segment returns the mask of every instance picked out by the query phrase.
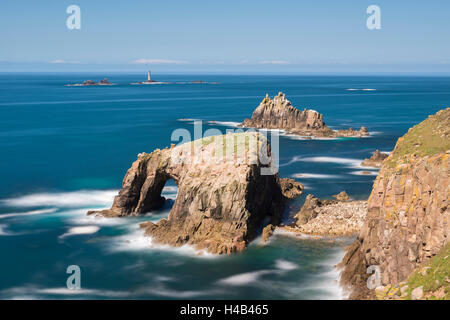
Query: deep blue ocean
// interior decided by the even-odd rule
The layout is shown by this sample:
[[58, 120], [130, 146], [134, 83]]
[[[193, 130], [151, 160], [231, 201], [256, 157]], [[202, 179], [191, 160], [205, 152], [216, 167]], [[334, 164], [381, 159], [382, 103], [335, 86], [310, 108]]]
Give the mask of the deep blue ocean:
[[[397, 139], [411, 127], [442, 108], [450, 106], [450, 77], [379, 76], [172, 75], [154, 74], [155, 79], [173, 83], [156, 85], [133, 85], [129, 83], [145, 80], [145, 74], [88, 74], [2, 73], [0, 77], [0, 299], [106, 299], [110, 298], [137, 299], [340, 299], [342, 293], [336, 282], [338, 274], [333, 266], [343, 257], [343, 249], [352, 239], [325, 240], [301, 239], [281, 234], [275, 235], [267, 246], [260, 246], [256, 239], [245, 252], [230, 256], [199, 255], [190, 247], [174, 248], [153, 245], [138, 229], [138, 223], [147, 220], [156, 221], [167, 216], [172, 202], [168, 201], [163, 209], [139, 217], [116, 219], [97, 219], [84, 215], [88, 209], [109, 207], [121, 184], [124, 174], [139, 153], [170, 146], [172, 131], [178, 128], [194, 129], [192, 122], [179, 119], [204, 119], [203, 129], [216, 128], [224, 132], [250, 115], [267, 93], [272, 97], [282, 90], [297, 109], [311, 108], [324, 114], [325, 123], [334, 129], [365, 126], [371, 131], [371, 137], [324, 140], [306, 140], [284, 135], [280, 136], [279, 172], [281, 177], [294, 177], [307, 187], [303, 196], [289, 203], [285, 213], [286, 221], [297, 212], [308, 192], [325, 199], [345, 189], [354, 199], [367, 199], [378, 171], [370, 169], [371, 175], [362, 175], [360, 162], [376, 149], [388, 152], [392, 150]], [[68, 265], [78, 265], [81, 270], [81, 290], [69, 290], [66, 286]], [[114, 86], [70, 87], [64, 85], [91, 79], [97, 81], [107, 76]], [[163, 193], [168, 199], [176, 199], [175, 184], [168, 184]], [[190, 84], [194, 79], [219, 83]]]

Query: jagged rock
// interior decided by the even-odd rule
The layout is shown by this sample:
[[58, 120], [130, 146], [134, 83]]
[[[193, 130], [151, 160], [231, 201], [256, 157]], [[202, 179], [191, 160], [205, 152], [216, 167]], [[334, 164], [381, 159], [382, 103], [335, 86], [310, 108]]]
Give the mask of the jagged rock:
[[359, 232], [363, 224], [367, 211], [367, 201], [355, 201], [339, 202], [335, 200], [321, 200], [309, 194], [306, 198], [303, 206], [294, 218], [296, 220], [295, 224], [281, 229], [288, 231], [311, 235], [326, 236], [336, 236], [353, 235]]
[[388, 154], [380, 152], [379, 150], [376, 150], [372, 155], [370, 158], [364, 160], [361, 164], [362, 166], [375, 167], [381, 167], [382, 163], [384, 160], [384, 159], [388, 157]]
[[339, 201], [346, 201], [350, 199], [349, 195], [345, 192], [347, 191], [341, 191], [339, 194], [335, 195], [332, 196], [337, 199]]
[[262, 134], [254, 132], [232, 134], [205, 138], [178, 146], [140, 154], [124, 178], [122, 188], [115, 198], [112, 208], [108, 210], [90, 212], [87, 214], [100, 214], [107, 217], [117, 217], [141, 214], [159, 207], [165, 202], [160, 193], [168, 179], [173, 179], [178, 187], [178, 194], [168, 218], [161, 220], [157, 223], [147, 222], [141, 225], [147, 235], [152, 237], [152, 241], [177, 246], [189, 244], [197, 248], [220, 254], [236, 252], [245, 249], [248, 242], [254, 238], [263, 222], [269, 217], [270, 223], [276, 225], [280, 222], [284, 204], [278, 175], [270, 172], [272, 161], [269, 142]]
[[281, 92], [271, 100], [267, 94], [260, 104], [254, 111], [250, 119], [245, 119], [240, 126], [253, 128], [276, 129], [283, 129], [290, 133], [305, 136], [328, 137], [352, 137], [356, 136], [360, 137], [369, 135], [367, 128], [363, 127], [359, 130], [350, 129], [335, 131], [327, 127], [323, 120], [323, 115], [314, 110], [306, 109], [302, 111], [292, 106], [290, 101], [286, 99], [286, 95]]
[[275, 226], [271, 225], [273, 224], [268, 224], [264, 229], [263, 228], [261, 241], [264, 245], [264, 243], [268, 242], [269, 238], [273, 235], [273, 231], [275, 230]]
[[293, 199], [301, 195], [304, 189], [304, 186], [300, 183], [294, 180], [295, 179], [285, 178], [280, 178], [280, 183], [281, 189], [283, 196], [289, 199]]
[[350, 299], [372, 294], [365, 285], [368, 276], [366, 271], [369, 265], [376, 265], [380, 267], [382, 285], [396, 284], [404, 280], [418, 267], [436, 254], [447, 243], [450, 236], [450, 212], [448, 202], [450, 195], [450, 158], [449, 154], [450, 144], [450, 107], [430, 117], [409, 130], [407, 134], [398, 139], [395, 149], [383, 162], [380, 172], [375, 181], [368, 203], [368, 214], [358, 238], [350, 246], [340, 266], [344, 268], [341, 275], [341, 283], [351, 290]]
[[309, 220], [313, 219], [317, 216], [318, 212], [318, 209], [322, 204], [321, 200], [317, 198], [313, 195], [312, 194], [308, 194], [302, 207], [298, 213], [294, 216], [294, 219], [296, 219], [296, 224], [299, 225], [306, 224]]

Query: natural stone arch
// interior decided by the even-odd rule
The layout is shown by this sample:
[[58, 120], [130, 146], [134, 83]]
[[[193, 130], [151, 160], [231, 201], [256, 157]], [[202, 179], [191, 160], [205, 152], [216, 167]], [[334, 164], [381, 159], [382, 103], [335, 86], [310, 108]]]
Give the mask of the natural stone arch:
[[[173, 179], [178, 187], [178, 193], [167, 220], [163, 219], [157, 223], [147, 222], [142, 225], [146, 234], [152, 237], [153, 241], [178, 246], [189, 244], [201, 249], [216, 253], [229, 253], [243, 250], [251, 239], [256, 237], [261, 226], [266, 220], [275, 225], [280, 223], [284, 205], [283, 191], [296, 189], [295, 182], [281, 185], [278, 174], [264, 175], [262, 169], [272, 164], [257, 162], [258, 155], [267, 148], [270, 150], [267, 139], [258, 132], [219, 135], [216, 143], [210, 137], [198, 140], [175, 147], [162, 150], [158, 149], [149, 154], [142, 153], [127, 172], [121, 189], [110, 210], [92, 211], [87, 214], [99, 214], [109, 217], [114, 217], [141, 214], [160, 207], [164, 200], [160, 195], [168, 179]], [[233, 150], [237, 150], [235, 157], [226, 157], [225, 161], [219, 161], [210, 155], [215, 155], [232, 141], [244, 142], [255, 138], [257, 150], [246, 150], [232, 145]], [[238, 135], [251, 135], [250, 139], [237, 139]], [[301, 193], [302, 188], [297, 188], [297, 196]], [[203, 153], [210, 156], [203, 159]]]

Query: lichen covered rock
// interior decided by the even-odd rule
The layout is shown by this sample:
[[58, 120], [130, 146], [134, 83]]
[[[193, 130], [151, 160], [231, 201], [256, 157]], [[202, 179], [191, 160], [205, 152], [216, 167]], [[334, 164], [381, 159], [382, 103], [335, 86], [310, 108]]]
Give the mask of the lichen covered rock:
[[152, 237], [153, 242], [179, 246], [189, 244], [198, 249], [203, 249], [209, 252], [221, 254], [236, 252], [245, 249], [249, 241], [255, 237], [264, 221], [277, 225], [280, 221], [284, 205], [278, 174], [271, 172], [272, 159], [267, 139], [261, 133], [249, 132], [204, 138], [175, 147], [155, 151], [149, 154], [140, 154], [127, 173], [123, 181], [123, 185], [111, 209], [89, 213], [112, 217], [116, 217], [141, 214], [160, 207], [164, 201], [160, 194], [168, 179], [173, 179], [178, 187], [178, 193], [168, 218], [160, 220], [158, 223], [146, 222], [141, 225], [146, 235]]
[[373, 187], [368, 203], [368, 214], [360, 235], [349, 248], [341, 264], [343, 268], [341, 282], [352, 291], [352, 298], [374, 295], [366, 288], [367, 268], [372, 265], [379, 266], [381, 273], [381, 285], [394, 285], [406, 279], [414, 269], [438, 253], [441, 248], [447, 243], [450, 236], [450, 211], [449, 207], [450, 187], [450, 108], [441, 111], [409, 130], [405, 136], [399, 138], [394, 150], [384, 161], [382, 167]]

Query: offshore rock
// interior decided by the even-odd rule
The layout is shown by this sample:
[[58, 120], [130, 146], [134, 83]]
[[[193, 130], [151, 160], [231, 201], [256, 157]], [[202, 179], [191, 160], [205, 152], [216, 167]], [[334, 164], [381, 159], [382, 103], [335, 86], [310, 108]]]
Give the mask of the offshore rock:
[[243, 121], [240, 126], [245, 127], [267, 129], [280, 129], [285, 130], [289, 133], [304, 136], [327, 137], [360, 137], [369, 135], [367, 128], [363, 127], [359, 130], [349, 129], [335, 131], [327, 127], [323, 119], [323, 115], [314, 110], [305, 109], [302, 111], [292, 106], [290, 101], [286, 99], [286, 95], [281, 92], [271, 100], [267, 94], [260, 104], [254, 111], [251, 118]]
[[376, 150], [372, 155], [370, 158], [364, 160], [361, 164], [362, 166], [375, 167], [381, 167], [382, 163], [384, 160], [384, 159], [388, 157], [388, 154], [380, 152], [379, 150]]
[[[262, 134], [255, 132], [222, 135], [209, 137], [162, 150], [158, 149], [149, 154], [144, 153], [140, 154], [125, 176], [122, 187], [110, 210], [88, 212], [88, 214], [98, 214], [108, 217], [118, 217], [141, 214], [160, 207], [164, 202], [161, 192], [168, 179], [173, 179], [178, 187], [178, 194], [168, 217], [156, 223], [148, 222], [141, 224], [141, 228], [145, 229], [145, 235], [152, 237], [152, 242], [180, 246], [187, 244], [212, 253], [225, 254], [244, 250], [250, 240], [254, 239], [264, 222], [276, 225], [280, 223], [284, 205], [284, 200], [278, 175], [272, 171], [272, 158], [268, 141]], [[288, 194], [298, 193], [298, 186], [293, 185]]]

